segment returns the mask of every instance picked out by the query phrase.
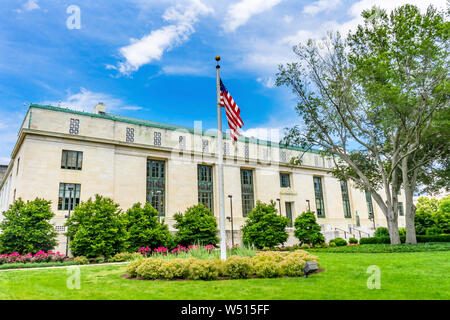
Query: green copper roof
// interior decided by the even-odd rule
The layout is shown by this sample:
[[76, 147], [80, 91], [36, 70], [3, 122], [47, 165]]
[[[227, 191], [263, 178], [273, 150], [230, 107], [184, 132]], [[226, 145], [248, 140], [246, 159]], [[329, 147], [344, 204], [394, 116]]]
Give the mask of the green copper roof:
[[[34, 108], [44, 109], [81, 115], [110, 120], [156, 128], [171, 130], [182, 130], [187, 131], [193, 134], [196, 133], [200, 133], [200, 130], [194, 130], [194, 128], [168, 124], [146, 120], [138, 119], [106, 113], [107, 114], [98, 114], [58, 107], [47, 105], [42, 105], [31, 103], [29, 109]], [[260, 145], [272, 146], [287, 149], [306, 152], [319, 153], [319, 151], [314, 149], [306, 150], [299, 147], [289, 146], [269, 141], [246, 137], [241, 136], [237, 141], [253, 143]], [[201, 130], [202, 135], [217, 137], [217, 132], [211, 132], [211, 130], [205, 130]], [[225, 132], [222, 137], [227, 138]]]

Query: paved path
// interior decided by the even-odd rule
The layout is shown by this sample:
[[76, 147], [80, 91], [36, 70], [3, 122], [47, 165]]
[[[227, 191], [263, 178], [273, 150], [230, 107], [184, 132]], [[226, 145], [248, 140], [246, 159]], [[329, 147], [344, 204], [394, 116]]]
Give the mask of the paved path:
[[115, 265], [126, 264], [130, 262], [117, 262], [115, 263], [109, 263], [97, 264], [77, 265], [70, 265], [60, 266], [46, 267], [26, 268], [6, 269], [0, 270], [0, 272], [13, 271], [35, 270], [55, 269], [73, 267], [81, 267], [100, 266]]

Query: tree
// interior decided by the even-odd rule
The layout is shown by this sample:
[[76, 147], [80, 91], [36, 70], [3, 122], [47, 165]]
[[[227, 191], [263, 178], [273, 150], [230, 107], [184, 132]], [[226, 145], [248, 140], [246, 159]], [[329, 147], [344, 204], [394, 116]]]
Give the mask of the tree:
[[6, 212], [3, 212], [4, 220], [0, 222], [0, 253], [10, 253], [17, 252], [21, 254], [31, 253], [35, 253], [39, 251], [48, 251], [53, 249], [57, 244], [56, 238], [57, 234], [53, 226], [49, 221], [55, 216], [50, 207], [51, 201], [37, 198], [33, 201], [25, 202], [20, 198], [12, 204]]
[[253, 245], [258, 248], [269, 247], [269, 248], [274, 247], [283, 243], [288, 239], [288, 234], [285, 230], [289, 223], [287, 218], [277, 214], [277, 211], [274, 200], [267, 204], [258, 201], [256, 205], [249, 214], [245, 224], [242, 228], [243, 242], [250, 245]]
[[111, 199], [96, 194], [94, 202], [91, 197], [85, 202], [83, 202], [74, 209], [73, 213], [65, 223], [68, 228], [67, 235], [70, 241], [69, 243], [72, 254], [76, 256], [96, 257], [101, 256], [108, 258], [117, 253], [124, 251], [127, 234], [124, 224], [122, 212], [117, 204]]
[[164, 246], [173, 247], [173, 237], [169, 230], [167, 225], [159, 221], [158, 215], [158, 211], [154, 209], [148, 202], [142, 207], [141, 203], [137, 203], [132, 206], [132, 208], [128, 209], [124, 217], [125, 227], [128, 233], [127, 244], [127, 249], [133, 252], [137, 252], [139, 248], [148, 246], [153, 249], [154, 248]]
[[180, 213], [176, 213], [174, 216], [176, 223], [174, 226], [178, 230], [175, 236], [175, 241], [179, 244], [184, 246], [197, 244], [204, 245], [216, 245], [219, 241], [217, 234], [217, 222], [211, 211], [202, 204], [199, 204], [194, 206], [187, 208], [184, 214]]
[[302, 130], [297, 126], [289, 129], [283, 143], [318, 147], [325, 153], [332, 155], [335, 165], [334, 174], [341, 179], [352, 179], [357, 186], [370, 192], [386, 218], [392, 244], [399, 244], [398, 221], [398, 191], [403, 184], [406, 200], [407, 243], [415, 243], [415, 233], [411, 230], [413, 210], [412, 196], [417, 184], [417, 176], [424, 167], [448, 151], [450, 138], [443, 135], [448, 131], [448, 99], [446, 99], [448, 71], [445, 48], [448, 44], [448, 23], [431, 6], [423, 16], [415, 6], [406, 5], [395, 10], [389, 16], [384, 10], [375, 9], [363, 11], [364, 25], [359, 25], [356, 32], [350, 33], [345, 41], [338, 35], [329, 34], [325, 50], [321, 50], [310, 40], [307, 44], [295, 46], [294, 51], [300, 59], [300, 63], [289, 63], [285, 66], [280, 66], [276, 85], [285, 85], [291, 88], [298, 98], [297, 110], [304, 123]]
[[294, 234], [299, 241], [301, 245], [304, 244], [314, 245], [323, 243], [325, 241], [323, 236], [321, 232], [321, 229], [315, 218], [314, 212], [310, 211], [304, 212], [295, 219], [294, 225], [295, 229]]

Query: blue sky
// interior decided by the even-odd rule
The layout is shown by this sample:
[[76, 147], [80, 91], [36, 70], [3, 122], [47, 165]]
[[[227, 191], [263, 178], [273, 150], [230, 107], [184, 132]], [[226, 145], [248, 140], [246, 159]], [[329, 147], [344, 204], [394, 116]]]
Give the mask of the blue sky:
[[[100, 101], [106, 104], [108, 112], [139, 118], [193, 127], [195, 120], [201, 120], [205, 129], [216, 127], [215, 55], [221, 55], [221, 77], [242, 111], [245, 135], [266, 138], [266, 129], [275, 130], [298, 124], [299, 120], [294, 111], [295, 100], [288, 89], [273, 87], [278, 64], [296, 60], [291, 51], [292, 46], [311, 38], [321, 41], [327, 30], [337, 30], [345, 33], [360, 23], [360, 11], [375, 4], [387, 9], [406, 3], [413, 3], [424, 9], [430, 4], [443, 8], [446, 0], [399, 0], [395, 1], [355, 0], [236, 0], [230, 1], [208, 0], [90, 0], [3, 0], [0, 15], [0, 126], [0, 164], [7, 164], [16, 139], [18, 129], [30, 102], [56, 105], [89, 111]], [[73, 11], [66, 12], [71, 5], [79, 8], [80, 28], [69, 28]]]

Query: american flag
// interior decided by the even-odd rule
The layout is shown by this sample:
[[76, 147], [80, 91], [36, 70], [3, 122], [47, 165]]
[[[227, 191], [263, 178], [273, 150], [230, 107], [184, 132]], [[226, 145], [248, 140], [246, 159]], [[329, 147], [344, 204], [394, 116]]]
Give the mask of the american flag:
[[220, 94], [221, 104], [225, 109], [230, 130], [230, 135], [233, 140], [236, 141], [240, 135], [239, 130], [243, 127], [243, 122], [240, 116], [240, 110], [221, 80], [220, 81]]

